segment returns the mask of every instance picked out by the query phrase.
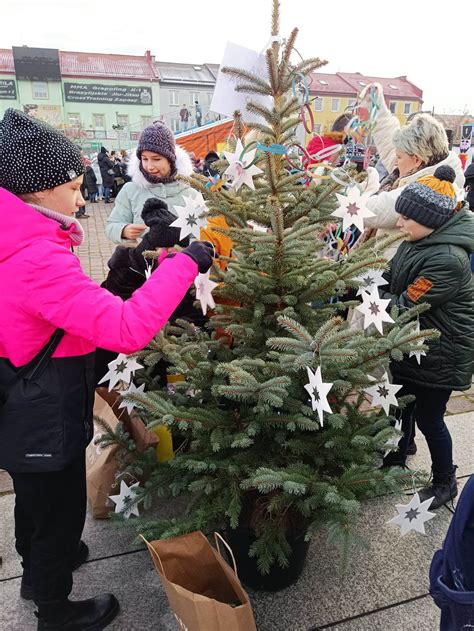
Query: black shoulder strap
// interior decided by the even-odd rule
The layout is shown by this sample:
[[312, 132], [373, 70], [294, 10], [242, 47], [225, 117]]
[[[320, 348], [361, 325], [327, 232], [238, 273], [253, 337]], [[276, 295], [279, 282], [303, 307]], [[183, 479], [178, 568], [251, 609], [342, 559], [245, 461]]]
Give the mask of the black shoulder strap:
[[64, 335], [64, 330], [58, 328], [53, 334], [48, 342], [30, 362], [20, 368], [15, 374], [7, 383], [0, 387], [0, 403], [6, 401], [7, 397], [7, 392], [9, 388], [31, 370], [31, 374], [30, 377], [34, 377], [50, 359], [54, 353]]

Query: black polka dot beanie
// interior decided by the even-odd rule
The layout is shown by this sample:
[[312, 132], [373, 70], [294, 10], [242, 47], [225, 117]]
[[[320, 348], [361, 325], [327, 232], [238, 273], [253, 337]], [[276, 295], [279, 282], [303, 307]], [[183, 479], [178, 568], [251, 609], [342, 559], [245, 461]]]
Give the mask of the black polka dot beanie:
[[141, 159], [141, 155], [143, 151], [150, 151], [161, 155], [169, 161], [172, 175], [176, 174], [176, 156], [175, 141], [173, 133], [166, 125], [160, 122], [157, 122], [144, 129], [140, 137], [136, 153], [138, 158]]
[[33, 118], [17, 110], [11, 108], [5, 111], [4, 117], [0, 124], [0, 186], [17, 195], [47, 190], [71, 181], [83, 174], [85, 170], [79, 148], [75, 145], [60, 132], [44, 122]]
[[433, 176], [426, 176], [410, 184], [403, 189], [396, 201], [395, 211], [429, 228], [436, 229], [443, 225], [454, 213], [457, 204], [456, 193], [453, 185], [456, 175], [453, 169], [446, 164], [437, 168]]

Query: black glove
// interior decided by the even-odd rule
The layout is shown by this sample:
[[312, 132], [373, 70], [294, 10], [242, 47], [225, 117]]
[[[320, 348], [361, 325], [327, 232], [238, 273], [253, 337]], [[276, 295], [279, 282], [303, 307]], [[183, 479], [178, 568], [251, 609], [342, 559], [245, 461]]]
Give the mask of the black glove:
[[213, 261], [214, 246], [209, 241], [194, 241], [186, 248], [181, 252], [192, 258], [197, 263], [199, 272], [203, 274], [209, 270]]
[[162, 200], [155, 198], [150, 198], [145, 202], [142, 212], [142, 218], [150, 230], [143, 238], [139, 246], [140, 252], [147, 250], [152, 250], [158, 247], [171, 247], [178, 244], [182, 247], [189, 245], [189, 237], [180, 241], [180, 228], [169, 228], [170, 224], [174, 222], [177, 217], [169, 211], [166, 203]]

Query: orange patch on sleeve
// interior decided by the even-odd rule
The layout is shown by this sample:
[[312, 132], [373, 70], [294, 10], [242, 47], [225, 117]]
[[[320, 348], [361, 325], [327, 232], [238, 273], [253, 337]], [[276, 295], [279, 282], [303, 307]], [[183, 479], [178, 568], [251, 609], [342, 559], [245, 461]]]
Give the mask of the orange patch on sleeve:
[[409, 286], [407, 292], [408, 297], [414, 302], [416, 302], [433, 287], [433, 283], [425, 277], [419, 277], [416, 281]]

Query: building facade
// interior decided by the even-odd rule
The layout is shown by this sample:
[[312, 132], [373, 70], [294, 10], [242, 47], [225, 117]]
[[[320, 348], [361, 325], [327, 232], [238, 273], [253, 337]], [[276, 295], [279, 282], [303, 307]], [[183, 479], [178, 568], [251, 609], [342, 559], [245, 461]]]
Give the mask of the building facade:
[[377, 82], [382, 85], [387, 105], [400, 121], [402, 125], [406, 123], [408, 117], [412, 114], [421, 110], [422, 104], [422, 90], [410, 82], [405, 76], [393, 78], [366, 76], [359, 73], [337, 73], [333, 74], [316, 72], [311, 75], [309, 86], [310, 97], [313, 101], [316, 133], [323, 133], [329, 131], [332, 124], [338, 116], [354, 106], [357, 100], [358, 95], [368, 83]]

